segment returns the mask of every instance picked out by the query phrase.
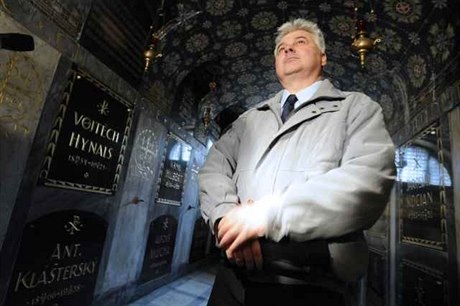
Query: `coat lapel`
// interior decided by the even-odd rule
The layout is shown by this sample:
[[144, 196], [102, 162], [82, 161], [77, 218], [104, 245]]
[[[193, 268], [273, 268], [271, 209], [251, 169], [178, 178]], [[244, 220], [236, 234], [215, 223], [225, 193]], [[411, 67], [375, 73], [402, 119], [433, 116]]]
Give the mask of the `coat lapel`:
[[280, 117], [280, 104], [282, 95], [282, 91], [277, 93], [274, 97], [260, 104], [257, 108], [260, 110], [270, 108], [271, 111], [275, 113], [280, 127], [277, 133], [273, 135], [267, 146], [258, 160], [257, 167], [259, 166], [261, 162], [282, 135], [296, 128], [304, 122], [317, 117], [325, 111], [324, 107], [320, 107], [314, 102], [321, 101], [328, 101], [326, 102], [320, 102], [321, 104], [328, 103], [333, 103], [335, 106], [328, 107], [326, 111], [335, 111], [340, 109], [340, 101], [346, 97], [345, 93], [337, 89], [331, 84], [329, 80], [325, 79], [316, 93], [309, 100], [302, 103], [295, 111], [287, 121], [283, 124]]

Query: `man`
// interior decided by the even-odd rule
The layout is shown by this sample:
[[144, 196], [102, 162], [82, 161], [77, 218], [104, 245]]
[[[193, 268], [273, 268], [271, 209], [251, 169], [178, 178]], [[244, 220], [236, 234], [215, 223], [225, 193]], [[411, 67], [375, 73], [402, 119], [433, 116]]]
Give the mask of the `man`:
[[394, 179], [394, 146], [384, 124], [381, 107], [365, 95], [357, 92], [343, 92], [337, 89], [326, 79], [322, 79], [322, 71], [327, 61], [323, 34], [316, 24], [302, 19], [296, 19], [280, 26], [275, 43], [275, 67], [278, 78], [285, 90], [241, 115], [210, 151], [206, 163], [200, 171], [199, 178], [202, 214], [216, 236], [220, 248], [225, 252], [227, 262], [218, 273], [208, 305], [347, 305], [351, 300], [343, 295], [366, 271], [368, 251], [362, 232], [376, 221], [385, 207]]

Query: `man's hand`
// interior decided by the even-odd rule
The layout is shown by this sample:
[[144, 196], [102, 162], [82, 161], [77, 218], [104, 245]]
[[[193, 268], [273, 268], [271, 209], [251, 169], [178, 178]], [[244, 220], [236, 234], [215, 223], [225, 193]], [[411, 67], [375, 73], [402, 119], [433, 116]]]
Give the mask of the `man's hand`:
[[244, 266], [248, 269], [251, 270], [255, 268], [261, 270], [263, 265], [263, 261], [261, 249], [259, 239], [249, 241], [244, 244], [239, 248], [232, 253], [227, 250], [226, 255], [229, 261], [235, 264], [240, 267]]
[[226, 250], [227, 256], [232, 256], [240, 247], [243, 251], [243, 245], [257, 239], [265, 234], [267, 225], [266, 214], [255, 204], [249, 201], [244, 204], [238, 206], [234, 208], [219, 221], [218, 228], [218, 237], [219, 245], [222, 249]]

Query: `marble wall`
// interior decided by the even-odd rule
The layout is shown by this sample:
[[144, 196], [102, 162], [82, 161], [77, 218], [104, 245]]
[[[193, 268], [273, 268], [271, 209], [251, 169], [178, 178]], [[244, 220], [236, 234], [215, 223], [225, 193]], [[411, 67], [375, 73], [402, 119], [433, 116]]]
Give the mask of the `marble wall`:
[[[0, 197], [2, 201], [0, 219], [0, 248], [3, 243], [6, 233], [8, 222], [12, 212], [19, 187], [38, 124], [45, 100], [51, 84], [61, 53], [35, 35], [35, 48], [34, 52], [16, 52], [3, 49], [0, 54], [0, 74], [2, 75], [0, 83], [0, 173], [1, 180], [0, 189]], [[28, 30], [2, 11], [0, 11], [0, 26], [2, 32], [32, 34]]]
[[[172, 280], [187, 271], [194, 226], [199, 216], [196, 176], [206, 153], [205, 146], [172, 121], [141, 88], [135, 88], [79, 45], [78, 38], [92, 1], [82, 1], [75, 7], [68, 1], [59, 1], [52, 5], [45, 1], [0, 1], [0, 26], [3, 32], [16, 32], [33, 35], [36, 49], [30, 52], [0, 51], [0, 178], [0, 211], [0, 305], [11, 305], [21, 297], [32, 303], [46, 300], [64, 305], [72, 299], [89, 299], [76, 291], [91, 284], [85, 282], [79, 270], [87, 251], [78, 252], [84, 243], [73, 236], [72, 227], [79, 234], [83, 233], [85, 224], [81, 222], [87, 214], [100, 218], [100, 233], [105, 239], [96, 249], [101, 250], [92, 260], [97, 263], [91, 299], [96, 305], [122, 305], [128, 301]], [[71, 184], [72, 188], [62, 188], [52, 184], [46, 184], [42, 176], [45, 161], [56, 126], [69, 119], [55, 120], [65, 109], [63, 102], [72, 92], [68, 81], [75, 69], [90, 75], [100, 89], [115, 99], [125, 101], [132, 116], [132, 122], [128, 128], [123, 155], [117, 169], [117, 186], [105, 194], [86, 190], [79, 185]], [[140, 281], [151, 221], [163, 215], [173, 216], [177, 221], [177, 233], [168, 274], [145, 281]], [[168, 135], [173, 134], [189, 146], [189, 158], [184, 169], [184, 177], [179, 205], [170, 205], [157, 202], [157, 194]], [[55, 216], [62, 212], [71, 219], [62, 221], [69, 229], [55, 230], [57, 237], [35, 238], [53, 242], [63, 235], [68, 243], [60, 242], [41, 249], [42, 256], [23, 256], [24, 250], [31, 250], [30, 238], [21, 241], [25, 228], [32, 232], [23, 237], [33, 237], [33, 230], [43, 217]], [[38, 266], [48, 264], [64, 271], [61, 278]], [[34, 271], [19, 271], [19, 262]], [[39, 273], [44, 278], [37, 281], [31, 276]], [[65, 175], [71, 169], [58, 169]], [[67, 268], [69, 274], [63, 279]]]

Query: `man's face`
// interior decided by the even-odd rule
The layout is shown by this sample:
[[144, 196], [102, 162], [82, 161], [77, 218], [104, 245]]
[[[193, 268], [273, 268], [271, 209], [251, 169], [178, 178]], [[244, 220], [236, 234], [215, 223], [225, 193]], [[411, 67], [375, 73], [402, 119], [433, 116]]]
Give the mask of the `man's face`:
[[326, 63], [326, 55], [322, 53], [314, 41], [314, 36], [309, 32], [302, 30], [296, 30], [285, 35], [280, 42], [276, 51], [275, 67], [278, 77], [282, 80], [286, 77], [294, 74], [298, 74], [307, 78], [312, 77], [319, 77], [321, 74], [322, 68]]

